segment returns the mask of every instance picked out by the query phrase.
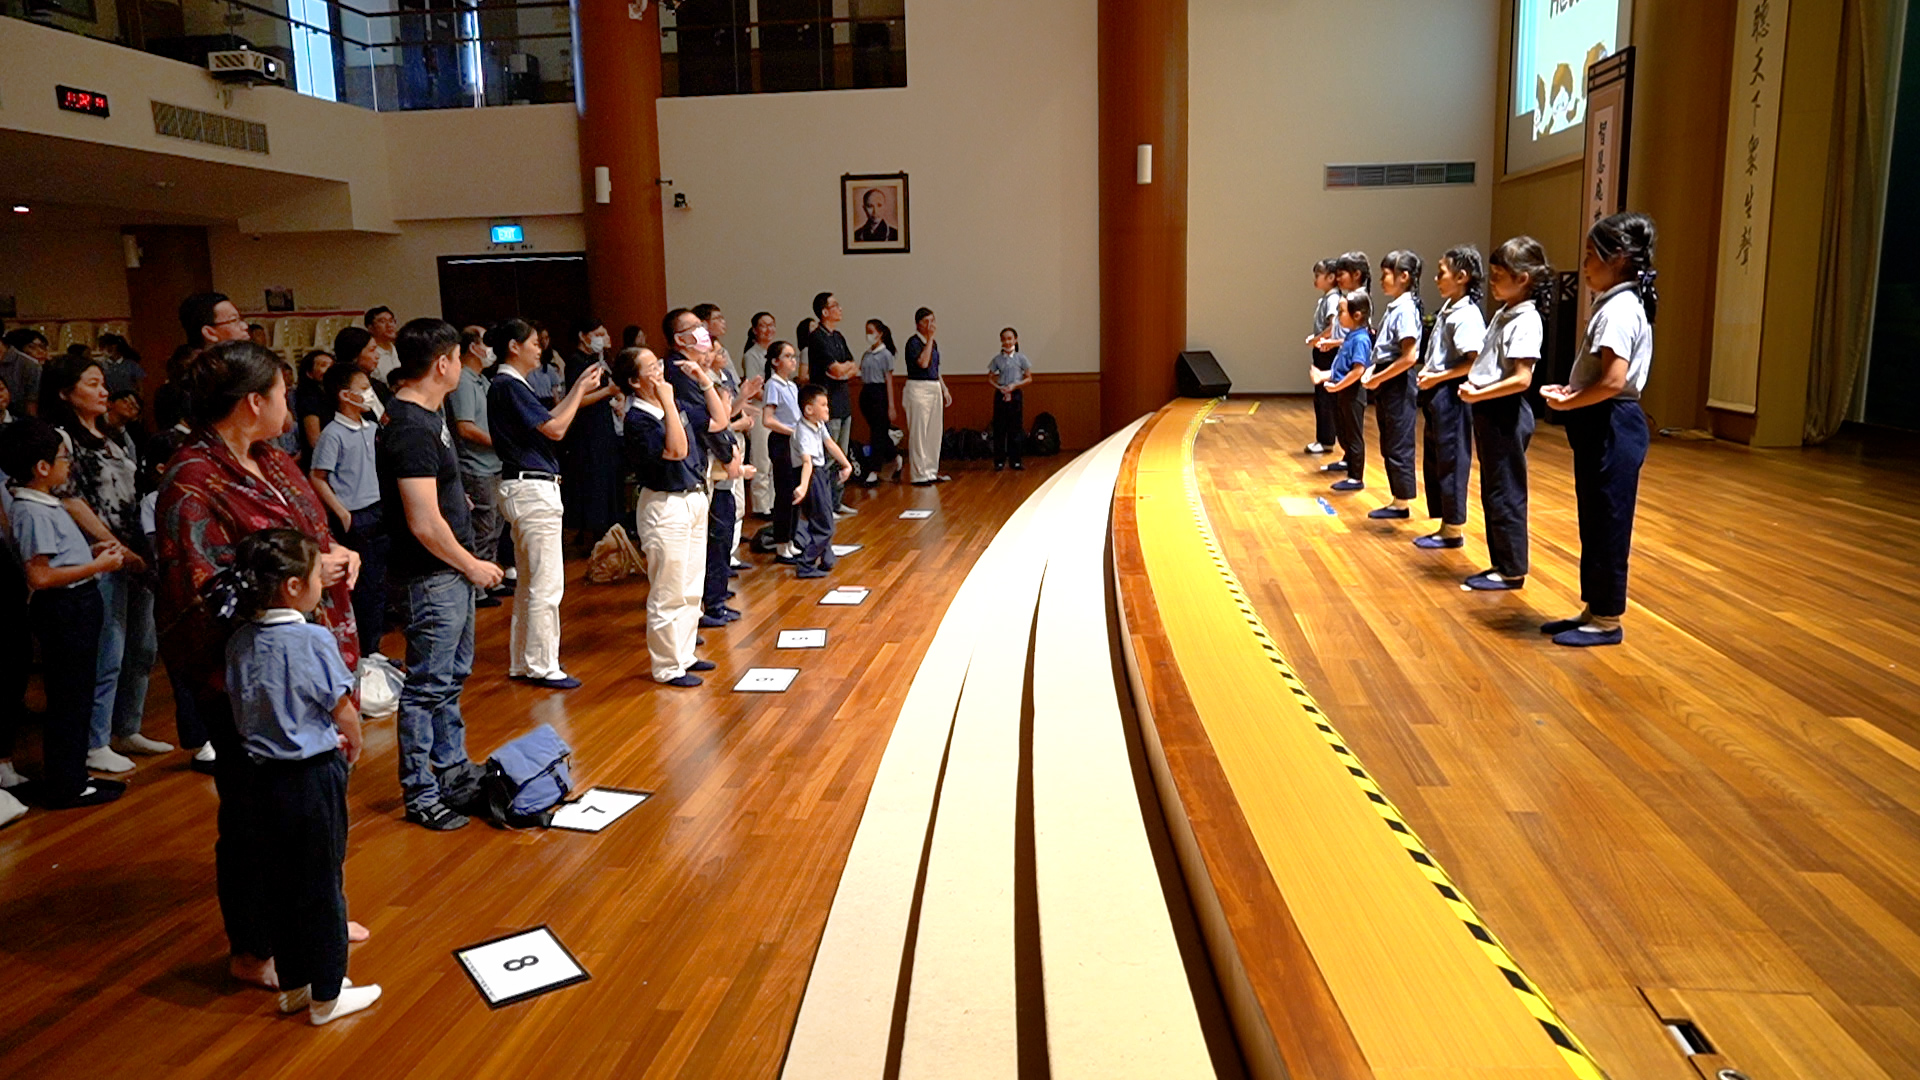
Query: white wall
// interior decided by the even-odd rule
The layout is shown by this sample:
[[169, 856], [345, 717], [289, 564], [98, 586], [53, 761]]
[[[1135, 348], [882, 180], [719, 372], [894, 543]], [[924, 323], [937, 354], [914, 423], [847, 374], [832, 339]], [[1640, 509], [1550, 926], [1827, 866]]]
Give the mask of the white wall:
[[[258, 312], [264, 309], [264, 291], [270, 287], [292, 287], [298, 309], [310, 311], [361, 310], [380, 304], [392, 307], [402, 320], [441, 313], [437, 256], [487, 252], [489, 217], [403, 222], [397, 234], [353, 233], [269, 234], [256, 237], [233, 228], [210, 228], [209, 241], [215, 287], [233, 297], [244, 312]], [[580, 216], [519, 217], [534, 252], [584, 251], [584, 226]]]
[[119, 229], [110, 227], [60, 228], [59, 226], [0, 228], [0, 293], [15, 296], [19, 319], [54, 317], [65, 319], [126, 318], [130, 308]]
[[[1485, 245], [1490, 226], [1495, 133], [1486, 118], [1496, 115], [1500, 4], [1497, 0], [1349, 0], [1336, 6], [1268, 0], [1190, 0], [1190, 99], [1188, 339], [1191, 348], [1212, 350], [1240, 392], [1293, 392], [1309, 390], [1305, 345], [1315, 299], [1309, 269], [1315, 260], [1351, 249], [1364, 250], [1376, 261], [1392, 248], [1412, 248], [1430, 264], [1457, 242]], [[1478, 163], [1478, 182], [1472, 186], [1328, 191], [1322, 184], [1325, 164], [1472, 160]]]
[[[843, 300], [850, 342], [861, 347], [860, 323], [873, 316], [888, 321], [902, 347], [918, 305], [938, 311], [944, 363], [954, 373], [984, 371], [1002, 325], [1014, 324], [1037, 371], [1097, 371], [1098, 313], [1096, 3], [1080, 0], [1034, 5], [1008, 0], [916, 0], [910, 5], [908, 85], [905, 89], [665, 99], [658, 104], [663, 172], [691, 202], [688, 211], [667, 210], [665, 231], [670, 303], [717, 302], [732, 318], [734, 351], [744, 347], [745, 318], [761, 308], [774, 312], [788, 337], [818, 290], [833, 290]], [[910, 173], [911, 255], [842, 255], [839, 188], [842, 173]]]

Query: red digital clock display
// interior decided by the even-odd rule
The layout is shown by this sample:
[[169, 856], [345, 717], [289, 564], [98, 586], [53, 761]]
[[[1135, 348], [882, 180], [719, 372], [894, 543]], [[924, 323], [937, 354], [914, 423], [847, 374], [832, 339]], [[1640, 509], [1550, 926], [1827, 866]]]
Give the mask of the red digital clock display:
[[106, 95], [95, 91], [84, 90], [62, 85], [56, 85], [56, 96], [58, 107], [63, 110], [103, 117], [109, 116], [109, 103]]

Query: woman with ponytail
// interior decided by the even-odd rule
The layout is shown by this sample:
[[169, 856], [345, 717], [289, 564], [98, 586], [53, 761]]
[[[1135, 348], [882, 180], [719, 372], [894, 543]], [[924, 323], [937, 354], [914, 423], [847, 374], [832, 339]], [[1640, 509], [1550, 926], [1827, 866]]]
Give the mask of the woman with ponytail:
[[1582, 614], [1543, 625], [1556, 644], [1579, 647], [1621, 643], [1631, 541], [1639, 477], [1650, 442], [1648, 424], [1638, 401], [1648, 378], [1653, 350], [1652, 323], [1658, 306], [1653, 259], [1657, 228], [1647, 214], [1623, 212], [1595, 223], [1586, 240], [1581, 273], [1585, 286], [1597, 295], [1584, 339], [1566, 385], [1543, 387], [1542, 396], [1550, 408], [1566, 413], [1568, 441], [1573, 452], [1581, 553]]

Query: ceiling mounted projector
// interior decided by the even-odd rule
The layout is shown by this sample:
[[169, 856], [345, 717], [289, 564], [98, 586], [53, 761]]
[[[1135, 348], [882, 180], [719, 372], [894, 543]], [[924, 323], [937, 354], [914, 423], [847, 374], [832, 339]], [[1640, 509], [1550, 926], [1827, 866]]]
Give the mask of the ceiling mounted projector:
[[207, 58], [208, 70], [212, 77], [222, 83], [248, 86], [259, 85], [285, 86], [286, 82], [285, 65], [278, 58], [248, 49], [209, 52]]

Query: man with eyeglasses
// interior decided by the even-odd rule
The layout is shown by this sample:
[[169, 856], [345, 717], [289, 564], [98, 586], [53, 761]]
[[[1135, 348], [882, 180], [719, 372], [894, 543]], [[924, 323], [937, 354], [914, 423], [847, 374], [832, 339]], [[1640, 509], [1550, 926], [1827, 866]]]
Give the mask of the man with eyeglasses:
[[245, 340], [250, 336], [247, 323], [227, 296], [216, 292], [204, 292], [191, 295], [179, 307], [179, 318], [188, 343], [199, 349], [208, 348], [225, 342]]

